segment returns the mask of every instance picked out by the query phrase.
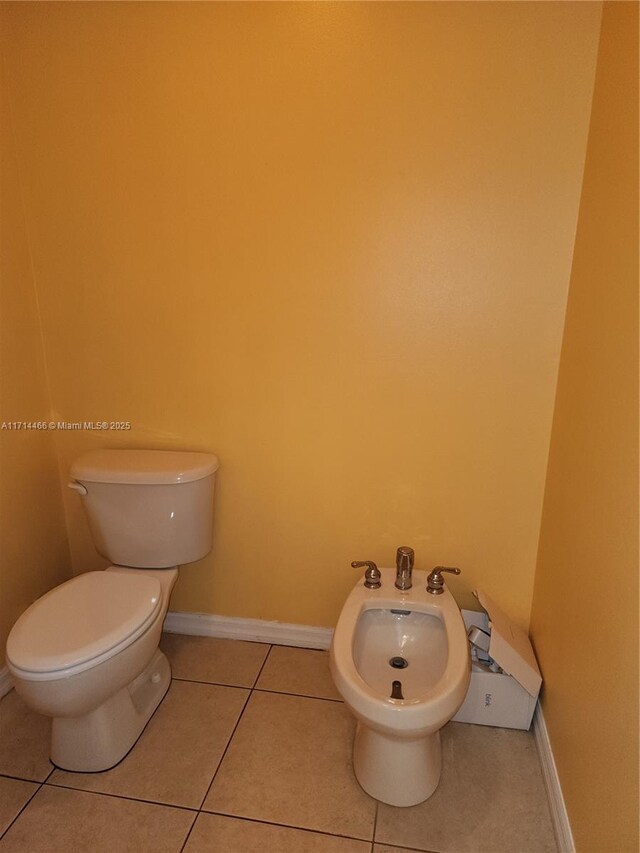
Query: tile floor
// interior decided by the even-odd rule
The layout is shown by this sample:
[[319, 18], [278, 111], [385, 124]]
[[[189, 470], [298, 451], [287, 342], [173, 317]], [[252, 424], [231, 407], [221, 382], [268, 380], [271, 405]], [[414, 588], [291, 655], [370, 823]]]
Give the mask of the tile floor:
[[405, 810], [379, 804], [364, 793], [353, 777], [350, 757], [354, 723], [331, 683], [326, 652], [218, 639], [165, 635], [161, 645], [171, 661], [174, 678], [170, 690], [130, 754], [113, 770], [95, 774], [75, 774], [54, 769], [48, 761], [49, 721], [27, 710], [13, 690], [0, 701], [0, 847], [2, 853], [170, 853], [320, 853], [555, 853], [555, 843], [532, 733], [450, 723], [443, 731], [444, 768], [439, 790], [425, 803]]

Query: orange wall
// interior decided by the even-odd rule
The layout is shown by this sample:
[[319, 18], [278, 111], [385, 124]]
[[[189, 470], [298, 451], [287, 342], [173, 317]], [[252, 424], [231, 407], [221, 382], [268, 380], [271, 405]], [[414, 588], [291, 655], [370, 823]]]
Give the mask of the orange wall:
[[635, 853], [639, 849], [638, 828], [638, 24], [637, 3], [605, 3], [590, 131], [555, 410], [531, 624], [535, 644], [545, 678], [543, 705], [553, 750], [579, 853]]
[[[70, 576], [70, 564], [53, 436], [48, 432], [0, 429], [0, 666], [2, 668], [6, 637], [13, 623], [32, 601]], [[0, 61], [0, 305], [0, 423], [19, 421], [48, 421], [50, 409], [40, 326], [16, 163], [9, 105]]]
[[[463, 605], [479, 584], [525, 626], [529, 616], [555, 384], [583, 166], [600, 19], [599, 3], [4, 3], [5, 45], [54, 406], [61, 421], [126, 420], [135, 426], [129, 435], [64, 432], [57, 435], [63, 479], [73, 456], [89, 445], [172, 446], [213, 450], [221, 456], [214, 550], [208, 559], [182, 570], [172, 608], [321, 625], [333, 624], [355, 575], [348, 562], [366, 558], [390, 565], [400, 544], [415, 546], [419, 567], [457, 563], [465, 573], [450, 584]], [[75, 494], [64, 496], [75, 572], [99, 565]]]

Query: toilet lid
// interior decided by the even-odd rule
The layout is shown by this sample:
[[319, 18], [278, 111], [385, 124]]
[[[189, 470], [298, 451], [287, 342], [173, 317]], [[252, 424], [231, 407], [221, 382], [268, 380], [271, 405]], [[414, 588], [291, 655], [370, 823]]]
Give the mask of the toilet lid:
[[32, 604], [14, 625], [7, 642], [7, 657], [14, 666], [26, 671], [44, 673], [68, 669], [96, 658], [123, 644], [129, 638], [134, 639], [153, 617], [161, 605], [161, 587], [158, 578], [136, 573], [98, 571], [82, 574], [55, 588]]

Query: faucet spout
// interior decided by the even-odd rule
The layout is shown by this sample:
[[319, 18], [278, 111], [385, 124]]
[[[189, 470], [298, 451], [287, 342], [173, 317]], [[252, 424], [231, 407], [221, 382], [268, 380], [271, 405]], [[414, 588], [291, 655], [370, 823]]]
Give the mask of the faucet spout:
[[412, 584], [412, 572], [414, 564], [414, 560], [415, 554], [412, 548], [406, 546], [402, 546], [397, 549], [396, 560], [396, 577], [395, 586], [401, 590], [407, 590], [411, 588]]

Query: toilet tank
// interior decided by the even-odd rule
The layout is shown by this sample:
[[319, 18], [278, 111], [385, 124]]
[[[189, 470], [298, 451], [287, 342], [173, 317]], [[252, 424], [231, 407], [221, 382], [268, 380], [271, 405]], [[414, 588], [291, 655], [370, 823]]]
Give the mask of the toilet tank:
[[214, 454], [194, 452], [146, 450], [113, 450], [89, 451], [79, 457], [71, 466], [72, 487], [80, 492], [94, 542], [99, 553], [117, 565], [141, 568], [167, 568], [199, 560], [209, 552], [212, 544], [213, 500], [215, 474], [220, 464]]

